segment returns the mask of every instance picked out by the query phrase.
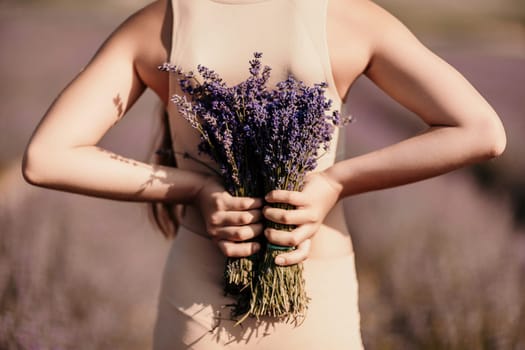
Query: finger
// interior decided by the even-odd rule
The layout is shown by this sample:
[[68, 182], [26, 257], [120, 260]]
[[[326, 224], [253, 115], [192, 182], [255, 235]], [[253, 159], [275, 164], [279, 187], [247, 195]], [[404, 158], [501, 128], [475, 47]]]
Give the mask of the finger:
[[257, 223], [255, 224], [246, 225], [240, 226], [231, 226], [219, 227], [214, 230], [210, 234], [215, 238], [221, 240], [225, 240], [238, 242], [243, 241], [249, 240], [257, 236], [262, 233], [263, 229], [263, 223]]
[[260, 250], [260, 244], [256, 242], [249, 242], [237, 243], [225, 240], [218, 240], [216, 242], [219, 248], [223, 254], [227, 257], [246, 257], [254, 254]]
[[259, 222], [262, 220], [262, 212], [258, 209], [253, 210], [243, 211], [220, 211], [213, 214], [210, 219], [210, 224], [215, 227], [222, 226], [236, 226], [247, 225]]
[[291, 231], [286, 231], [278, 230], [270, 228], [265, 229], [264, 233], [266, 237], [269, 242], [275, 245], [291, 247], [297, 247], [312, 236], [315, 232], [314, 226], [308, 225], [302, 225]]
[[300, 207], [308, 204], [308, 201], [306, 197], [303, 193], [296, 191], [274, 190], [270, 192], [265, 196], [266, 202], [271, 203], [285, 203]]
[[314, 211], [305, 209], [288, 209], [276, 208], [268, 206], [265, 206], [262, 212], [265, 218], [273, 222], [278, 223], [290, 225], [299, 225], [316, 222], [318, 218]]
[[263, 204], [263, 198], [242, 197], [238, 197], [230, 196], [225, 201], [226, 210], [238, 211], [242, 211], [262, 208]]
[[282, 266], [294, 265], [306, 260], [310, 252], [311, 242], [312, 240], [308, 239], [303, 242], [294, 250], [276, 256], [275, 260], [275, 264]]

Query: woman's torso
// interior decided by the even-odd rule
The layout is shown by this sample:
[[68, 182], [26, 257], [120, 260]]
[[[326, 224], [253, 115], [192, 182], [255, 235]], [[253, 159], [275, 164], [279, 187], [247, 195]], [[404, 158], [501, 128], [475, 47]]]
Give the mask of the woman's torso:
[[[267, 318], [249, 319], [240, 327], [227, 318], [225, 306], [232, 302], [222, 294], [222, 275], [224, 258], [213, 243], [199, 236], [207, 237], [201, 215], [197, 209], [187, 205], [181, 221], [183, 226], [172, 245], [165, 268], [159, 301], [159, 315], [155, 330], [155, 349], [170, 349], [180, 342], [180, 348], [213, 349], [226, 347], [233, 349], [261, 349], [290, 348], [317, 349], [326, 347], [332, 349], [362, 349], [359, 325], [358, 294], [353, 252], [350, 236], [346, 227], [342, 204], [338, 203], [329, 213], [320, 229], [313, 238], [309, 258], [304, 264], [304, 274], [308, 294], [311, 300], [305, 321], [297, 326]], [[342, 106], [336, 80], [345, 82], [338, 77], [328, 45], [334, 38], [325, 31], [333, 25], [327, 22], [337, 11], [327, 0], [173, 0], [173, 35], [168, 53], [171, 62], [186, 70], [195, 70], [196, 64], [202, 64], [216, 71], [231, 85], [247, 78], [249, 61], [254, 51], [263, 52], [262, 63], [273, 67], [271, 84], [286, 78], [289, 73], [309, 84], [327, 82], [329, 86], [327, 93], [337, 110]], [[189, 152], [196, 158], [199, 135], [178, 113], [175, 106], [167, 102], [175, 152]], [[341, 155], [343, 147], [340, 135], [335, 134], [331, 151], [320, 160], [318, 171], [328, 167]], [[180, 168], [203, 172], [208, 170], [192, 160], [180, 156], [176, 159]], [[171, 94], [178, 92], [177, 81], [172, 78], [167, 92], [161, 95], [166, 101]], [[354, 67], [356, 77], [361, 68]], [[210, 162], [202, 156], [201, 161]]]
[[[325, 94], [332, 100], [332, 109], [340, 109], [341, 101], [334, 82], [326, 38], [326, 22], [327, 0], [172, 0], [174, 32], [171, 49], [170, 62], [187, 71], [196, 71], [197, 64], [201, 64], [214, 70], [230, 85], [235, 85], [248, 77], [248, 62], [255, 52], [263, 52], [262, 63], [272, 68], [269, 85], [273, 86], [277, 82], [286, 79], [290, 74], [309, 85], [321, 82], [329, 84]], [[328, 216], [320, 231], [313, 239], [311, 257], [335, 256], [348, 254], [352, 252], [351, 242], [346, 228], [341, 205], [337, 205]], [[201, 162], [211, 163], [206, 156], [197, 154], [197, 146], [200, 141], [199, 135], [179, 113], [175, 105], [169, 103], [170, 124], [179, 167], [196, 171], [208, 171], [192, 158], [199, 158]], [[181, 220], [181, 224], [201, 234], [205, 234], [205, 228], [197, 210], [189, 206]], [[339, 141], [339, 129], [334, 131], [331, 149], [319, 159], [318, 170], [325, 169], [334, 163], [337, 155]], [[172, 75], [170, 81], [170, 94], [182, 94], [176, 75]], [[189, 153], [193, 157], [184, 157], [180, 153]]]
[[[154, 48], [147, 61], [158, 55], [158, 61], [143, 69], [146, 84], [153, 88], [165, 103], [170, 114], [170, 123], [176, 152], [189, 152], [198, 157], [197, 153], [198, 135], [177, 112], [175, 106], [168, 102], [170, 96], [178, 91], [176, 82], [173, 78], [168, 84], [165, 73], [149, 70], [165, 60], [162, 55], [167, 55], [171, 62], [188, 70], [195, 70], [196, 64], [202, 64], [216, 71], [230, 84], [236, 84], [247, 77], [248, 61], [256, 50], [263, 53], [262, 63], [272, 67], [272, 83], [284, 79], [290, 73], [309, 84], [324, 81], [328, 83], [327, 95], [333, 102], [333, 108], [340, 109], [341, 99], [351, 84], [365, 68], [368, 61], [367, 43], [355, 33], [345, 33], [342, 23], [347, 20], [348, 7], [353, 3], [338, 0], [173, 0], [168, 2], [166, 11], [161, 14], [163, 23], [159, 44], [164, 49]], [[351, 241], [345, 223], [342, 204], [338, 203], [328, 215], [319, 232], [314, 236], [310, 257], [337, 256], [352, 253]], [[181, 223], [196, 233], [206, 236], [202, 218], [195, 208], [187, 206]], [[328, 167], [341, 155], [342, 137], [336, 134], [330, 153], [321, 159], [318, 170]], [[208, 171], [194, 161], [177, 156], [179, 168], [200, 171]], [[206, 158], [200, 159], [209, 162]]]

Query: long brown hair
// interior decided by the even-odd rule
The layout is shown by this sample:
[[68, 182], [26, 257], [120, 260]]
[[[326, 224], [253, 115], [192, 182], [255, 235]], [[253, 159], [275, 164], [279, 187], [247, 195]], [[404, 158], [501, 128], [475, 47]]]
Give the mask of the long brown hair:
[[[180, 208], [180, 205], [174, 203], [158, 202], [152, 202], [150, 205], [150, 214], [155, 224], [166, 238], [173, 238], [175, 235], [179, 224], [177, 216], [177, 212]], [[161, 114], [160, 137], [160, 141], [154, 153], [154, 162], [159, 165], [174, 167], [178, 166], [177, 165], [173, 149], [173, 142], [169, 126], [169, 117], [165, 108], [160, 109]]]

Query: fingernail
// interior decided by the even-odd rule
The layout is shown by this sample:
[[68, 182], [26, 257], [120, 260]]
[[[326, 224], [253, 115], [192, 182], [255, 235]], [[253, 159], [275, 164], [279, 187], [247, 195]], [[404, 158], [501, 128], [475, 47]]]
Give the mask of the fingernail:
[[283, 257], [279, 257], [279, 256], [275, 258], [275, 262], [277, 265], [281, 265], [285, 264], [285, 259]]

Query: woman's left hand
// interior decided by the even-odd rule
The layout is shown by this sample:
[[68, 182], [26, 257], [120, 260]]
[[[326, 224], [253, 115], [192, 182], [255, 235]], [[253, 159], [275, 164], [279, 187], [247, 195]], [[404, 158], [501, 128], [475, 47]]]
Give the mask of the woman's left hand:
[[301, 192], [294, 191], [276, 190], [269, 192], [265, 197], [266, 203], [281, 203], [293, 205], [295, 209], [290, 210], [264, 206], [263, 213], [266, 219], [276, 223], [297, 226], [293, 231], [283, 231], [270, 228], [265, 229], [264, 233], [270, 243], [282, 246], [296, 247], [295, 250], [278, 255], [275, 260], [275, 264], [285, 266], [300, 263], [309, 256], [312, 235], [316, 234], [328, 213], [339, 199], [342, 188], [340, 184], [323, 172], [317, 172], [307, 175], [304, 187]]

